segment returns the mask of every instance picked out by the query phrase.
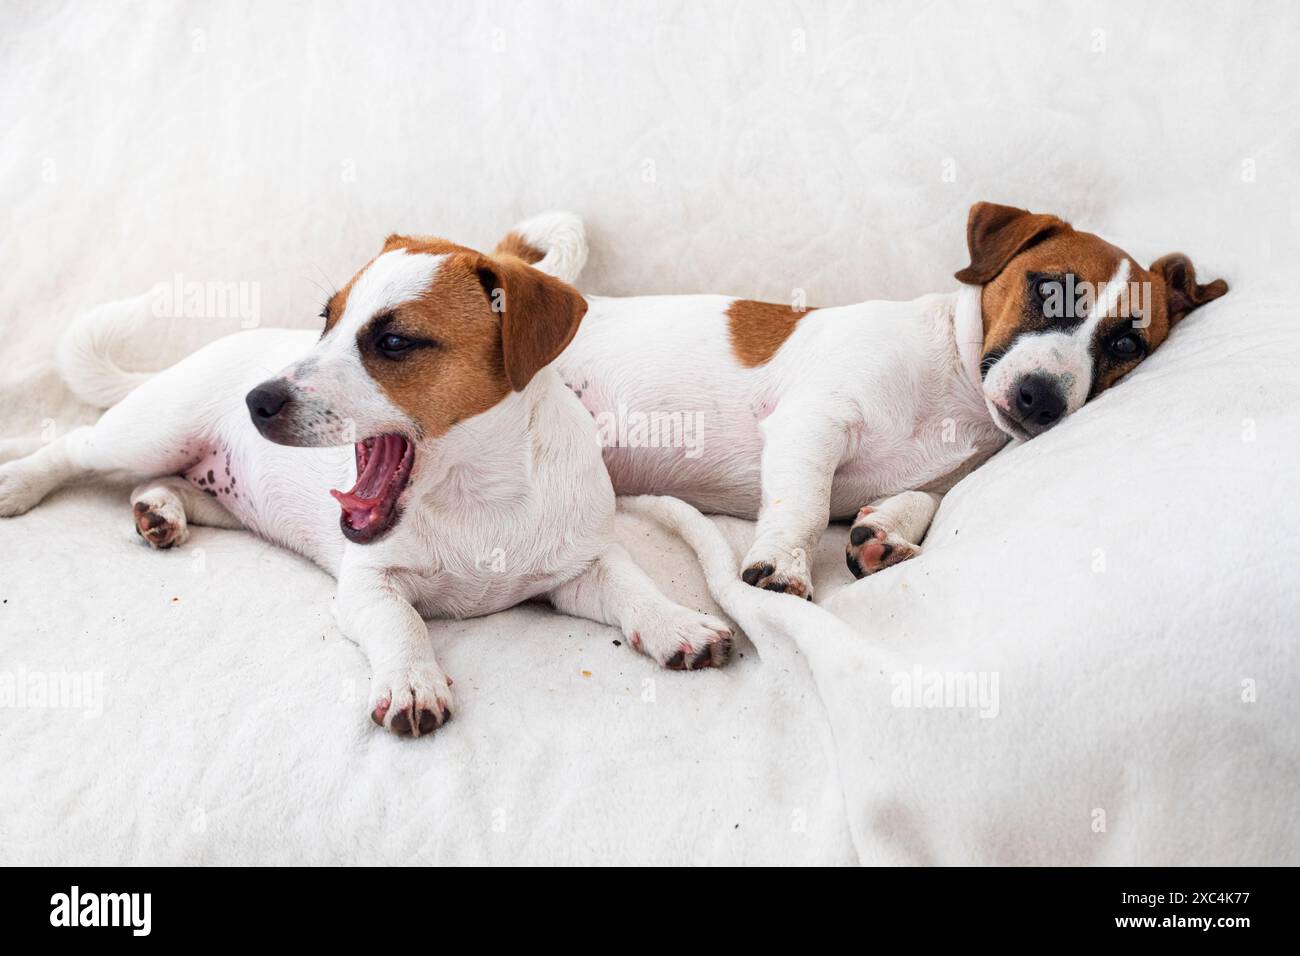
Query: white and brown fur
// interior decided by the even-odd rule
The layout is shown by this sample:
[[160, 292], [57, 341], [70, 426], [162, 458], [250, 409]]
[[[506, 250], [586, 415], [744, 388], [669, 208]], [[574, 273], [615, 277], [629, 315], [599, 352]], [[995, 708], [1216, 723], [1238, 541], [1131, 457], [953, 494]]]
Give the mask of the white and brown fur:
[[[1028, 439], [1054, 425], [1135, 367], [1189, 311], [1228, 291], [1223, 280], [1199, 286], [1190, 260], [1174, 253], [1144, 268], [1123, 251], [1052, 216], [978, 202], [967, 219], [970, 265], [956, 274], [961, 289], [904, 302], [873, 301], [849, 306], [805, 310], [714, 295], [607, 298], [588, 296], [588, 317], [556, 365], [593, 416], [617, 415], [626, 409], [665, 416], [696, 412], [707, 431], [690, 448], [607, 447], [604, 455], [617, 493], [675, 495], [706, 511], [758, 519], [755, 539], [740, 567], [745, 582], [811, 599], [807, 554], [830, 519], [854, 518], [845, 559], [859, 578], [916, 555], [944, 491], [1011, 439]], [[1031, 278], [1068, 274], [1112, 292], [1086, 315], [1049, 323], [1031, 301]], [[1139, 316], [1123, 309], [1113, 292], [1129, 281], [1150, 283], [1149, 315]], [[1116, 355], [1117, 338], [1136, 335], [1136, 353]]]
[[[247, 529], [313, 560], [338, 579], [336, 616], [343, 631], [364, 649], [373, 670], [367, 713], [397, 734], [421, 736], [443, 725], [454, 707], [449, 678], [436, 660], [423, 618], [480, 616], [540, 597], [564, 612], [618, 626], [631, 646], [671, 669], [692, 669], [725, 664], [732, 649], [731, 632], [722, 622], [668, 601], [613, 537], [615, 502], [592, 420], [550, 363], [571, 339], [587, 308], [578, 292], [541, 269], [573, 278], [585, 257], [580, 224], [572, 215], [552, 214], [523, 224], [513, 238], [536, 259], [558, 236], [577, 237], [531, 267], [507, 249], [490, 257], [441, 240], [396, 236], [326, 305], [324, 332], [259, 329], [220, 339], [152, 378], [120, 373], [105, 356], [114, 336], [102, 323], [79, 324], [64, 347], [64, 370], [75, 392], [102, 401], [121, 398], [93, 426], [76, 429], [26, 458], [0, 466], [0, 516], [20, 515], [65, 483], [90, 477], [138, 482], [130, 497], [136, 529], [150, 546], [164, 549], [184, 542], [191, 524]], [[349, 488], [357, 474], [348, 446], [361, 437], [403, 435], [415, 456], [392, 525], [366, 544], [345, 539], [330, 488]], [[419, 344], [397, 355], [382, 355], [375, 340], [382, 331]], [[279, 402], [272, 415], [260, 404], [269, 393]]]

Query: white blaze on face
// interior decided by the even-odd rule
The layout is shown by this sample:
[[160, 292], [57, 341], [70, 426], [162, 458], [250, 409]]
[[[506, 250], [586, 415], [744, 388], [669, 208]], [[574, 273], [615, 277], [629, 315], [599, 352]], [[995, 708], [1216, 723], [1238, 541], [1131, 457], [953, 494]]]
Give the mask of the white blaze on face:
[[310, 353], [281, 374], [297, 388], [295, 402], [299, 428], [318, 445], [344, 444], [388, 432], [411, 432], [410, 418], [391, 402], [364, 368], [356, 336], [372, 319], [423, 296], [430, 289], [445, 256], [409, 252], [399, 249], [379, 255], [357, 278], [348, 294], [343, 314]]
[[1037, 373], [1054, 380], [1067, 401], [1064, 416], [1072, 413], [1084, 404], [1091, 390], [1094, 364], [1092, 350], [1094, 336], [1101, 321], [1112, 314], [1127, 289], [1130, 267], [1128, 259], [1122, 259], [1111, 279], [1096, 290], [1091, 310], [1084, 320], [1070, 329], [1033, 332], [1020, 335], [1004, 356], [994, 364], [984, 382], [985, 399], [1007, 414], [1014, 409], [1020, 384], [1026, 376]]

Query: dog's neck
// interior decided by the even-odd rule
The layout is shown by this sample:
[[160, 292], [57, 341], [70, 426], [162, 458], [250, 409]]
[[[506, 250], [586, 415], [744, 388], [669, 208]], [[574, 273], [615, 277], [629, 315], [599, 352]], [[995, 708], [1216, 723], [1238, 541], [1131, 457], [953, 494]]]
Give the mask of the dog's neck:
[[980, 366], [983, 344], [983, 322], [979, 287], [962, 285], [957, 292], [924, 297], [917, 302], [937, 304], [923, 307], [928, 310], [936, 308], [934, 325], [939, 351], [931, 356], [935, 366], [932, 372], [943, 382], [939, 386], [950, 399], [971, 408], [974, 418], [993, 424], [985, 402]]
[[959, 360], [969, 382], [983, 395], [983, 385], [980, 367], [984, 336], [982, 309], [982, 286], [962, 285], [955, 297], [953, 317], [953, 329]]
[[959, 290], [946, 296], [945, 355], [941, 362], [945, 380], [953, 390], [951, 407], [956, 413], [956, 419], [978, 427], [968, 433], [974, 449], [985, 457], [1004, 445], [1009, 437], [996, 426], [984, 394], [980, 366], [983, 347], [983, 325], [981, 287], [962, 284]]
[[412, 482], [412, 491], [427, 503], [435, 506], [440, 501], [454, 502], [462, 507], [468, 503], [517, 502], [527, 499], [534, 462], [534, 443], [531, 429], [536, 421], [546, 419], [536, 406], [547, 401], [552, 391], [554, 370], [546, 367], [521, 391], [511, 391], [492, 408], [457, 424], [442, 436], [417, 442], [417, 472]]

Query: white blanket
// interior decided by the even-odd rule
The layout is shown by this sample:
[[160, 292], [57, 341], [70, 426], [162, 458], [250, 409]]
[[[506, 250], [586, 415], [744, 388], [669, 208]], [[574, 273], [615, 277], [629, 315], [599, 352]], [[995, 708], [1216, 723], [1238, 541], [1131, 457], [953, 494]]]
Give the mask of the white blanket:
[[[1179, 248], [1233, 292], [1188, 320], [1136, 374], [1047, 436], [1003, 452], [948, 496], [918, 560], [855, 584], [843, 564], [844, 527], [829, 529], [814, 566], [822, 608], [742, 587], [733, 573], [753, 526], [638, 501], [619, 519], [622, 538], [676, 599], [727, 613], [747, 631], [740, 660], [719, 673], [665, 673], [620, 645], [616, 631], [530, 606], [478, 621], [429, 624], [461, 704], [454, 722], [429, 740], [398, 740], [376, 731], [365, 714], [366, 660], [332, 623], [332, 579], [298, 559], [240, 533], [197, 528], [185, 549], [154, 554], [135, 538], [123, 487], [71, 488], [0, 528], [0, 684], [25, 691], [0, 710], [0, 863], [939, 862], [1300, 863], [1300, 691], [1296, 653], [1300, 381], [1293, 211], [1300, 184], [1299, 9], [1294, 5], [1077, 3], [1059, 8], [681, 2], [597, 11], [583, 3], [48, 5], [6, 8], [0, 33], [1, 201], [10, 219], [0, 238], [0, 452], [12, 456], [94, 417], [56, 379], [53, 346], [75, 314], [161, 283], [236, 282], [263, 325], [311, 325], [327, 286], [342, 284], [393, 231], [432, 232], [487, 248], [515, 221], [545, 208], [572, 208], [586, 219], [593, 255], [582, 286], [603, 294], [710, 291], [829, 304], [953, 289], [968, 203], [984, 198], [1058, 213], [1148, 260]], [[160, 325], [147, 350], [173, 356], [241, 325], [245, 311], [229, 306]], [[708, 586], [692, 549], [659, 522], [679, 523], [707, 560]]]

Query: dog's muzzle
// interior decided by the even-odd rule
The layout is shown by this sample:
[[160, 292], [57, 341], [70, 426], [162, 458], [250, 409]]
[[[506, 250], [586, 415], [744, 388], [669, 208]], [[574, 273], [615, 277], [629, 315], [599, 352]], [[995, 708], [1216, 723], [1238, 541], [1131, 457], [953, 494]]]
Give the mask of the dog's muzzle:
[[257, 386], [246, 395], [246, 402], [253, 424], [264, 437], [279, 444], [294, 445], [300, 444], [298, 437], [289, 426], [294, 400], [292, 387], [282, 379], [272, 379]]
[[1016, 423], [1031, 436], [1039, 434], [1055, 425], [1064, 417], [1068, 406], [1066, 394], [1060, 384], [1050, 376], [1039, 373], [1033, 373], [1023, 377], [1013, 388], [1015, 399], [1013, 410]]

